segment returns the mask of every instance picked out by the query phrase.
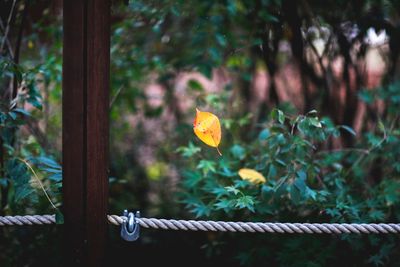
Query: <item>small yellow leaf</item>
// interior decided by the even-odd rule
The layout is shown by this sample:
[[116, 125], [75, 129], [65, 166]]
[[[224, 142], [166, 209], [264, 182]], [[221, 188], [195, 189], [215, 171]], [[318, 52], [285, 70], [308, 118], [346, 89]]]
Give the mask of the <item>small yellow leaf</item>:
[[216, 147], [219, 154], [222, 155], [219, 150], [218, 147], [220, 143], [221, 139], [221, 128], [219, 120], [217, 116], [209, 112], [203, 112], [197, 109], [196, 110], [196, 115], [193, 124], [193, 128], [195, 133], [198, 138], [206, 144], [212, 147]]
[[243, 168], [238, 171], [239, 176], [244, 180], [246, 180], [254, 184], [258, 184], [265, 183], [266, 181], [266, 179], [262, 174], [255, 170], [246, 168]]
[[28, 42], [28, 48], [31, 49], [34, 47], [34, 43], [30, 40]]

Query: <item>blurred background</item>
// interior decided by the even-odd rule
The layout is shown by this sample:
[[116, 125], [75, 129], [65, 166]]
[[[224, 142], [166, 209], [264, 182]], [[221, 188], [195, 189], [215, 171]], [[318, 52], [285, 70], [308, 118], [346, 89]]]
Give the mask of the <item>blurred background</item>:
[[[400, 222], [400, 60], [400, 2], [396, 0], [319, 1], [307, 0], [209, 0], [121, 1], [113, 0], [112, 4], [110, 134], [110, 214], [121, 214], [123, 209], [139, 209], [144, 217], [257, 221], [302, 222]], [[59, 213], [62, 204], [61, 189], [62, 0], [2, 0], [0, 4], [0, 155], [0, 215]], [[110, 227], [109, 264], [144, 262], [152, 266], [160, 259], [169, 264], [200, 266], [338, 266], [397, 266], [400, 259], [398, 236], [358, 235], [268, 235], [164, 232], [144, 230], [139, 242], [130, 244], [120, 241], [118, 228]], [[0, 266], [59, 266], [61, 255], [61, 226], [29, 227], [2, 227], [0, 237]], [[215, 149], [205, 145], [192, 133], [196, 107], [219, 116], [222, 125], [221, 157]], [[240, 168], [251, 168], [263, 174], [267, 182], [257, 185], [241, 178], [237, 173]], [[50, 199], [43, 193], [42, 184]]]

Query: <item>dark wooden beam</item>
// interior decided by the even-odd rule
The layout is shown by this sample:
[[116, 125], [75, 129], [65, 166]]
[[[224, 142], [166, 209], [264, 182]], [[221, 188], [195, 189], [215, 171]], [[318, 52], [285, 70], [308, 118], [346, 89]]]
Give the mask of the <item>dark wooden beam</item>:
[[105, 263], [107, 232], [108, 174], [108, 134], [109, 130], [108, 111], [109, 103], [110, 19], [110, 5], [109, 0], [64, 0], [63, 9], [64, 44], [63, 49], [63, 195], [64, 233], [65, 266], [101, 266]]

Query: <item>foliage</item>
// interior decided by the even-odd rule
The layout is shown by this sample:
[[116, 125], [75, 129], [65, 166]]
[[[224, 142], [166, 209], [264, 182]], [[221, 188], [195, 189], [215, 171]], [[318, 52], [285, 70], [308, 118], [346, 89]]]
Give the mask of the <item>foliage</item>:
[[[251, 142], [244, 143], [237, 138], [225, 146], [224, 150], [230, 150], [221, 159], [215, 158], [211, 161], [206, 160], [211, 156], [203, 153], [182, 154], [190, 167], [193, 160], [200, 162], [196, 168], [189, 167], [183, 172], [184, 178], [182, 200], [194, 215], [199, 218], [222, 220], [313, 222], [379, 222], [396, 221], [400, 219], [399, 147], [400, 143], [398, 128], [399, 124], [397, 110], [393, 107], [398, 105], [397, 98], [400, 86], [393, 84], [376, 92], [389, 98], [389, 102], [393, 102], [385, 119], [388, 125], [381, 121], [377, 124], [376, 130], [365, 134], [356, 147], [332, 150], [327, 147], [328, 141], [339, 137], [341, 128], [354, 134], [352, 129], [346, 126], [335, 126], [329, 118], [319, 118], [316, 111], [309, 112], [305, 115], [295, 116], [289, 115], [276, 108], [272, 111], [268, 120], [262, 124], [257, 132], [251, 134]], [[305, 244], [313, 243], [313, 250], [326, 243], [326, 240], [316, 241], [303, 238], [283, 249], [278, 259], [272, 259], [273, 255], [263, 252], [268, 248], [281, 246], [280, 238], [274, 238], [268, 246], [261, 244], [256, 248], [251, 242], [246, 248], [241, 247], [239, 257], [243, 263], [252, 264], [256, 262], [275, 262], [280, 265], [298, 266], [295, 262], [301, 258]], [[378, 251], [382, 241], [376, 237], [369, 238], [369, 242], [360, 243], [360, 239], [344, 235], [343, 239], [351, 250], [368, 249]], [[379, 256], [381, 252], [369, 256], [368, 262], [377, 265], [387, 264], [387, 255], [395, 253], [396, 240], [390, 240], [385, 242], [384, 256]], [[240, 168], [249, 168], [257, 170], [266, 177], [266, 183], [258, 185], [242, 179], [238, 173]], [[301, 262], [300, 266], [314, 262], [315, 266], [331, 266], [332, 256], [327, 256], [319, 261]], [[380, 162], [381, 170], [379, 178], [371, 174], [371, 167], [376, 160]], [[335, 246], [335, 252], [331, 251], [336, 241], [330, 241], [327, 253], [341, 254], [340, 249]], [[192, 150], [200, 150], [191, 144]], [[253, 251], [249, 255], [243, 251]]]
[[[36, 76], [39, 70], [38, 68], [27, 70], [2, 57], [1, 62], [1, 76], [3, 83], [11, 78], [16, 77], [19, 88], [17, 95], [8, 105], [6, 101], [1, 102], [0, 118], [1, 132], [0, 138], [3, 146], [1, 168], [1, 185], [2, 201], [1, 205], [2, 213], [11, 214], [25, 213], [31, 207], [39, 205], [39, 196], [44, 196], [48, 197], [44, 184], [48, 187], [51, 197], [59, 199], [58, 195], [61, 184], [61, 166], [50, 157], [46, 155], [44, 151], [32, 135], [22, 138], [23, 136], [18, 134], [20, 129], [27, 127], [30, 120], [32, 120], [32, 113], [42, 109], [42, 99], [37, 84]], [[50, 206], [48, 200], [42, 200], [42, 206], [46, 203]], [[36, 166], [36, 172], [32, 167], [32, 165]], [[33, 107], [28, 111], [27, 106]], [[50, 207], [44, 210], [50, 211]], [[36, 174], [39, 173], [41, 177]]]

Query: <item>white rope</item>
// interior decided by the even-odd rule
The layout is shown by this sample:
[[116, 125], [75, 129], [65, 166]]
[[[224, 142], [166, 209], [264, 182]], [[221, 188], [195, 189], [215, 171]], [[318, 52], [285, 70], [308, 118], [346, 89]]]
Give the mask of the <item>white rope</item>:
[[9, 226], [14, 225], [20, 225], [18, 226], [25, 225], [35, 225], [33, 224], [39, 225], [48, 224], [52, 224], [56, 223], [55, 215], [25, 215], [23, 216], [0, 216], [0, 226], [4, 226], [9, 225]]
[[[350, 233], [379, 234], [400, 233], [400, 224], [389, 223], [371, 224], [355, 224], [319, 223], [272, 223], [250, 222], [235, 222], [213, 221], [206, 221], [162, 219], [148, 218], [136, 218], [141, 227], [148, 228], [168, 230], [201, 231], [218, 231], [225, 232], [278, 233], [296, 233], [319, 234], [323, 233], [334, 234]], [[114, 215], [108, 215], [108, 222], [114, 225], [121, 225], [127, 218], [122, 216]]]
[[[263, 233], [295, 233], [320, 234], [324, 233], [331, 234], [354, 233], [361, 234], [387, 234], [391, 233], [396, 234], [400, 233], [400, 224], [391, 223], [369, 224], [355, 224], [319, 223], [272, 223], [250, 222], [236, 222], [189, 220], [184, 220], [145, 218], [136, 218], [141, 227], [148, 228], [167, 230], [202, 231], [240, 232]], [[0, 216], [0, 226], [23, 225], [47, 225], [56, 223], [55, 215], [26, 215], [24, 216]], [[127, 218], [123, 216], [113, 215], [107, 215], [109, 223], [118, 226], [122, 224]]]

